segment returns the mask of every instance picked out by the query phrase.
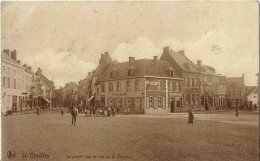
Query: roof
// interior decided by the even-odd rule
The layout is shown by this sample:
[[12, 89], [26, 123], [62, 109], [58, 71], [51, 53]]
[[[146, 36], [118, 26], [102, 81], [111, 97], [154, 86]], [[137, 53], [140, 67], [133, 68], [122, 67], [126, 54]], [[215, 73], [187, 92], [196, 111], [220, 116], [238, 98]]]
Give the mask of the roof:
[[[115, 76], [112, 77], [113, 78], [118, 78], [137, 77], [152, 76], [165, 77], [169, 77], [170, 69], [171, 68], [173, 68], [168, 61], [163, 61], [157, 60], [157, 61], [150, 59], [138, 59], [140, 60], [135, 60], [131, 62], [125, 62], [114, 64], [110, 64], [107, 69], [105, 73], [100, 77], [100, 81], [111, 79], [111, 74], [111, 73], [115, 72]], [[133, 72], [130, 77], [128, 74], [129, 69], [133, 71]]]
[[178, 65], [180, 67], [184, 70], [186, 71], [199, 72], [195, 67], [193, 63], [191, 63], [193, 62], [189, 60], [184, 53], [184, 51], [174, 52], [176, 51], [171, 50], [168, 52]]
[[245, 86], [244, 79], [243, 77], [227, 77], [226, 79], [228, 86], [233, 87], [244, 87]]
[[198, 64], [194, 64], [195, 68], [202, 73], [205, 74], [215, 75], [215, 74], [208, 66], [202, 65], [204, 66], [199, 66]]
[[38, 76], [39, 76], [40, 79], [48, 86], [54, 88], [55, 86], [54, 87], [54, 82], [46, 78], [43, 74], [39, 74], [38, 70], [35, 74]]
[[1, 57], [1, 59], [16, 65], [22, 67], [22, 65], [20, 64], [12, 58], [11, 57], [6, 54], [8, 53], [2, 52]]

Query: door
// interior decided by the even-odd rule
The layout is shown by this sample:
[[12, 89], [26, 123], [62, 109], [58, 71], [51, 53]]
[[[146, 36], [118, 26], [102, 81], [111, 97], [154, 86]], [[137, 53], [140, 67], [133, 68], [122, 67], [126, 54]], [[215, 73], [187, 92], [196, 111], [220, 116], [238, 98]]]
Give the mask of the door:
[[175, 99], [172, 99], [171, 104], [171, 113], [174, 113], [175, 111]]

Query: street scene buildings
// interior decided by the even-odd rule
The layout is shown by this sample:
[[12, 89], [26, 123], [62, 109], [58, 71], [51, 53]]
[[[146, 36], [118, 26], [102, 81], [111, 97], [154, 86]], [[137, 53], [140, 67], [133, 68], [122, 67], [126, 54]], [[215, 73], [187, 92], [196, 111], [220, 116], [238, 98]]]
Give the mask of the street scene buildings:
[[2, 55], [2, 96], [3, 100], [2, 111], [3, 114], [9, 111], [19, 111], [33, 109], [38, 105], [42, 108], [61, 107], [65, 107], [69, 108], [78, 105], [81, 111], [91, 107], [99, 108], [106, 107], [116, 107], [120, 109], [120, 113], [125, 114], [170, 113], [186, 111], [189, 108], [197, 110], [217, 110], [223, 108], [239, 108], [243, 109], [249, 106], [258, 106], [258, 100], [254, 99], [259, 91], [255, 89], [247, 92], [244, 80], [244, 74], [240, 77], [227, 77], [216, 73], [214, 67], [203, 65], [201, 60], [197, 60], [196, 65], [186, 56], [184, 50], [178, 51], [174, 51], [168, 47], [164, 47], [160, 59], [157, 55], [152, 59], [142, 59], [136, 60], [135, 57], [129, 57], [129, 62], [119, 62], [112, 60], [108, 52], [102, 54], [96, 69], [88, 73], [86, 77], [78, 82], [70, 82], [55, 90], [54, 82], [48, 79], [40, 68], [33, 74], [31, 67], [25, 64], [21, 65], [19, 60], [16, 60], [16, 51], [11, 51], [4, 49]]

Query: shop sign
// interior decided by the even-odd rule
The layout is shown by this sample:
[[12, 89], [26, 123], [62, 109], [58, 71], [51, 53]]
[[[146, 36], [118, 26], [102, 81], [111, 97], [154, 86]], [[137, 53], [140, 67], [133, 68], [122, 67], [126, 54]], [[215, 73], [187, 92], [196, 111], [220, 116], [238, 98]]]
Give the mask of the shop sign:
[[127, 93], [112, 93], [113, 96], [127, 96]]
[[158, 81], [146, 81], [146, 84], [150, 85], [154, 85], [157, 86], [158, 85]]

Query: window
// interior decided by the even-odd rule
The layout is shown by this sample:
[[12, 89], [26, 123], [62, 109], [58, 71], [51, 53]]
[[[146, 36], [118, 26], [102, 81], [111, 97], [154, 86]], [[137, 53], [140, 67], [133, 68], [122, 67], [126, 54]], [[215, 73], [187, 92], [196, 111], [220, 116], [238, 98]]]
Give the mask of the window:
[[135, 100], [135, 108], [141, 108], [141, 99], [143, 98], [139, 97], [136, 97]]
[[170, 70], [170, 77], [174, 77], [174, 71], [171, 67]]
[[185, 96], [185, 103], [188, 104], [189, 102], [189, 97], [187, 93]]
[[160, 81], [158, 81], [157, 88], [159, 91], [162, 91], [162, 82]]
[[192, 78], [191, 79], [192, 82], [191, 87], [195, 87], [195, 80], [196, 79]]
[[120, 92], [121, 90], [121, 82], [118, 81], [117, 84], [117, 91]]
[[101, 85], [101, 92], [105, 92], [105, 84], [103, 82]]
[[99, 88], [97, 88], [97, 96], [99, 96]]
[[162, 108], [162, 98], [160, 97], [158, 97], [158, 101], [157, 106], [158, 108]]
[[188, 86], [187, 83], [188, 82], [187, 78], [184, 79], [185, 83], [184, 81], [184, 86], [187, 87]]
[[140, 82], [141, 81], [137, 80], [135, 82], [135, 90], [138, 91], [140, 90]]
[[16, 89], [16, 79], [14, 79], [14, 89]]
[[126, 90], [129, 91], [130, 91], [131, 86], [131, 82], [128, 80], [126, 83]]
[[195, 87], [198, 87], [198, 78], [196, 78], [194, 79], [195, 83], [194, 81]]
[[174, 89], [174, 82], [170, 82], [170, 89], [168, 90], [173, 91]]
[[172, 91], [176, 91], [176, 84], [177, 83], [173, 82], [173, 84], [172, 88], [173, 86]]
[[195, 104], [195, 94], [191, 94], [192, 96], [191, 104]]
[[241, 96], [241, 90], [238, 90], [238, 96]]
[[191, 77], [189, 80], [189, 87], [193, 87], [193, 79]]
[[201, 89], [201, 94], [204, 94], [204, 86], [202, 84]]
[[148, 100], [148, 106], [146, 107], [151, 108], [153, 107], [153, 97], [149, 97]]
[[109, 83], [109, 92], [112, 92], [113, 90], [113, 83], [111, 83], [113, 82]]
[[181, 83], [176, 82], [176, 91], [179, 92], [181, 90], [179, 88], [180, 84]]
[[5, 77], [2, 77], [2, 86], [5, 87]]
[[196, 98], [195, 103], [198, 104], [199, 102], [199, 94], [196, 94]]
[[127, 100], [127, 106], [128, 108], [132, 108], [132, 98], [128, 97]]
[[234, 89], [233, 91], [233, 96], [237, 95], [236, 94], [236, 91]]
[[8, 68], [8, 72], [10, 75], [10, 68]]

